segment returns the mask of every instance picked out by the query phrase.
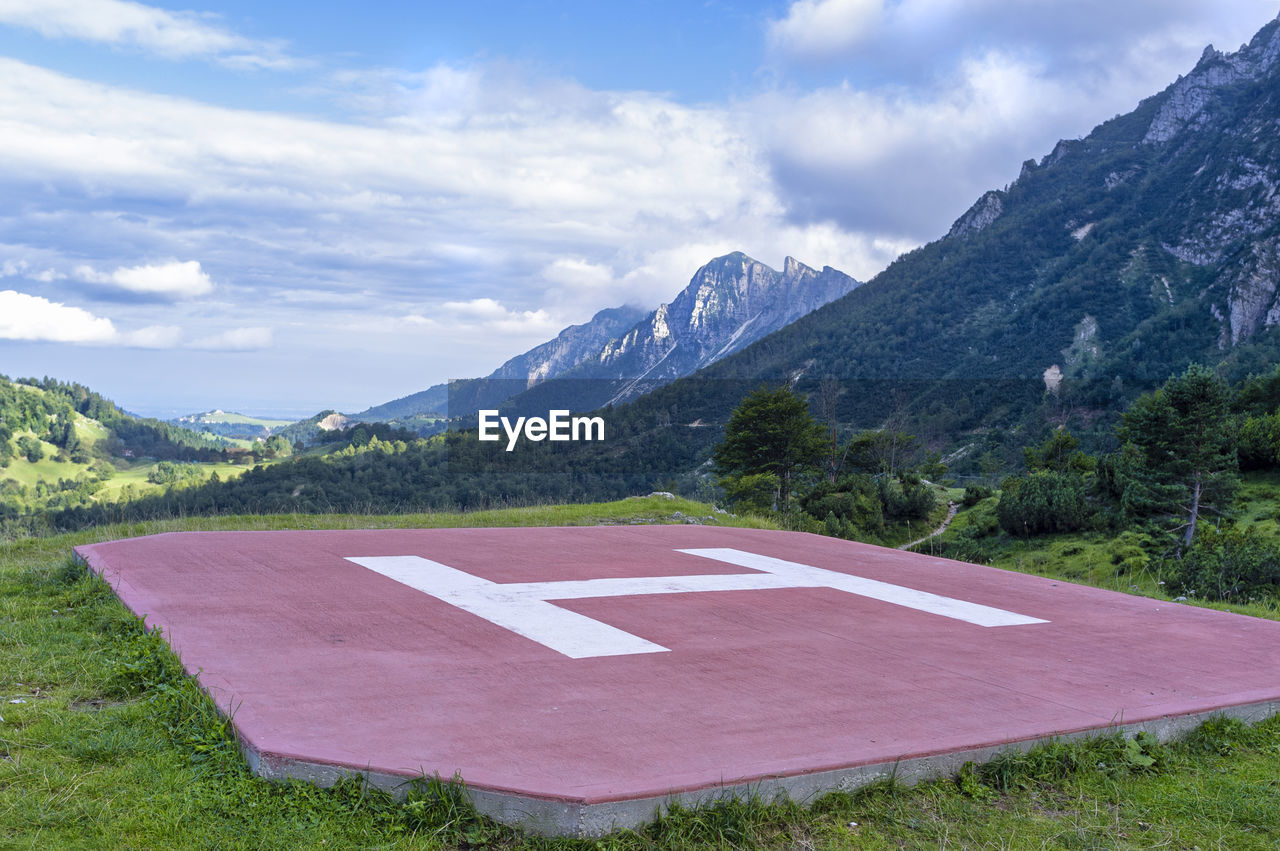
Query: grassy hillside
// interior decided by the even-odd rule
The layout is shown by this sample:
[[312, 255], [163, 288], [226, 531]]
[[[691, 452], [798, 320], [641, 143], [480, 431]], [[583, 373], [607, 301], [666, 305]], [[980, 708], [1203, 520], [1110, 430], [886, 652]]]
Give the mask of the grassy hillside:
[[697, 503], [653, 497], [597, 505], [553, 506], [458, 515], [224, 517], [100, 528], [70, 535], [0, 545], [0, 846], [22, 848], [178, 847], [185, 848], [299, 848], [303, 847], [648, 849], [687, 848], [1181, 847], [1274, 848], [1280, 838], [1280, 717], [1249, 729], [1232, 722], [1211, 723], [1180, 744], [1126, 743], [1114, 738], [1043, 748], [964, 771], [960, 777], [907, 789], [886, 783], [854, 794], [831, 794], [804, 808], [788, 802], [738, 801], [673, 814], [641, 831], [616, 834], [595, 842], [530, 838], [477, 816], [448, 784], [426, 783], [401, 804], [352, 782], [330, 790], [260, 781], [247, 771], [224, 722], [156, 637], [145, 633], [102, 582], [66, 560], [75, 544], [124, 536], [188, 529], [397, 527], [665, 522], [689, 516], [756, 526], [757, 521], [727, 517]]
[[212, 435], [226, 439], [232, 445], [244, 448], [250, 447], [258, 438], [265, 438], [293, 424], [295, 421], [252, 416], [239, 413], [216, 410], [174, 418], [168, 421], [172, 425], [197, 433]]
[[259, 417], [233, 412], [226, 412], [218, 410], [177, 418], [180, 422], [198, 425], [203, 424], [221, 424], [248, 425], [269, 428], [280, 428], [292, 424], [293, 420], [288, 420]]

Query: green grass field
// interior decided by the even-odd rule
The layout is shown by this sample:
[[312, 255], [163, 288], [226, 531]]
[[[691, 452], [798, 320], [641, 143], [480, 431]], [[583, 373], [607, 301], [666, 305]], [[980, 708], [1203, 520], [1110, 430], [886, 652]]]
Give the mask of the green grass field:
[[155, 634], [147, 634], [102, 582], [67, 560], [72, 545], [171, 530], [555, 525], [700, 521], [766, 527], [765, 521], [726, 516], [698, 503], [652, 497], [597, 505], [536, 507], [477, 513], [386, 516], [275, 516], [196, 518], [109, 527], [0, 546], [0, 848], [542, 848], [591, 849], [737, 848], [1275, 848], [1280, 842], [1280, 717], [1251, 728], [1220, 721], [1171, 746], [1109, 738], [1049, 746], [966, 770], [958, 777], [908, 788], [886, 784], [801, 805], [783, 801], [739, 800], [672, 814], [644, 829], [587, 841], [531, 838], [479, 817], [452, 785], [426, 781], [402, 803], [352, 781], [326, 791], [303, 784], [268, 784], [248, 772], [223, 721]]
[[[27, 487], [34, 487], [38, 481], [56, 482], [61, 478], [75, 479], [80, 473], [87, 471], [89, 465], [55, 461], [53, 457], [60, 450], [55, 446], [42, 440], [38, 442], [45, 455], [42, 459], [34, 463], [21, 456], [14, 456], [8, 466], [0, 470], [0, 479], [12, 479]], [[30, 431], [15, 434], [15, 439], [22, 436], [34, 437]]]
[[[89, 472], [90, 464], [78, 464], [70, 461], [60, 462], [52, 460], [57, 448], [42, 442], [46, 455], [42, 460], [32, 463], [21, 457], [14, 457], [7, 468], [0, 469], [0, 479], [12, 479], [29, 488], [33, 488], [41, 480], [52, 483], [62, 479], [74, 479]], [[142, 496], [150, 492], [162, 490], [163, 486], [148, 481], [147, 476], [156, 468], [157, 462], [148, 460], [131, 461], [117, 459], [112, 463], [115, 471], [95, 495], [95, 499], [117, 499], [126, 487], [133, 487], [136, 496]], [[204, 463], [199, 466], [208, 478], [214, 471], [224, 480], [243, 474], [251, 466], [242, 464], [220, 463]]]

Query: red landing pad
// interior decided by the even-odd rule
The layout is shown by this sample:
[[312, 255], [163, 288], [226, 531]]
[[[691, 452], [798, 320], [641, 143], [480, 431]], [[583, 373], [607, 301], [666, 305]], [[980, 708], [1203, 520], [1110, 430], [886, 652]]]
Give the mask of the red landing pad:
[[1115, 593], [1000, 570], [800, 533], [684, 526], [176, 533], [77, 547], [76, 553], [109, 582], [129, 608], [159, 628], [238, 730], [250, 761], [261, 775], [331, 781], [343, 771], [363, 771], [379, 785], [396, 786], [416, 777], [461, 775], [481, 810], [539, 832], [593, 834], [650, 820], [664, 801], [703, 801], [729, 790], [784, 791], [800, 800], [895, 773], [901, 779], [929, 776], [1034, 740], [1116, 726], [1172, 734], [1216, 710], [1255, 719], [1280, 710], [1280, 623]]

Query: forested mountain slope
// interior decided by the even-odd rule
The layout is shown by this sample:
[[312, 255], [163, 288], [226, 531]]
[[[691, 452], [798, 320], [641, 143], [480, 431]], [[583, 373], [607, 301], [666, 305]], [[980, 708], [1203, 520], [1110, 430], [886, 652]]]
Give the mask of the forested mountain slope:
[[[1280, 299], [1280, 22], [1271, 22], [1235, 55], [1207, 49], [1194, 70], [1126, 115], [1110, 120], [1082, 139], [1061, 142], [1039, 162], [1028, 161], [1012, 186], [987, 193], [939, 240], [903, 256], [868, 284], [700, 373], [698, 379], [776, 380], [801, 374], [804, 380], [889, 381], [875, 392], [921, 419], [941, 399], [952, 410], [950, 423], [934, 422], [943, 431], [1003, 422], [1047, 401], [1063, 415], [1105, 411], [1196, 361], [1222, 365], [1233, 375], [1260, 370], [1279, 352]], [[840, 404], [857, 417], [857, 387], [850, 385]], [[1015, 382], [993, 395], [991, 381]]]

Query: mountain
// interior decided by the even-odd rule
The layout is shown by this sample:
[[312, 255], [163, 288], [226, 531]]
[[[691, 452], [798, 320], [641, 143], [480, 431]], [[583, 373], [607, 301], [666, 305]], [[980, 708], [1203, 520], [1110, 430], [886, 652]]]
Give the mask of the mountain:
[[[623, 401], [721, 359], [857, 287], [858, 281], [828, 266], [818, 272], [788, 256], [781, 273], [737, 251], [706, 263], [674, 300], [645, 315], [639, 308], [623, 307], [600, 311], [587, 323], [568, 327], [555, 338], [507, 361], [487, 377], [442, 384], [356, 414], [355, 420], [401, 422], [416, 415], [445, 413], [454, 417], [497, 405], [552, 378], [576, 379], [572, 389], [558, 387], [558, 405], [581, 410], [612, 401]], [[534, 395], [543, 399], [547, 390]]]
[[965, 443], [970, 461], [995, 442], [1025, 440], [1014, 432], [1060, 424], [1105, 435], [1117, 407], [1194, 362], [1213, 364], [1230, 377], [1261, 371], [1280, 359], [1280, 21], [1271, 22], [1235, 54], [1208, 49], [1192, 71], [1130, 112], [1102, 124], [1082, 139], [1061, 141], [1043, 160], [1026, 162], [1013, 185], [984, 194], [941, 239], [901, 257], [870, 282], [697, 374], [697, 385], [672, 385], [644, 404], [661, 411], [679, 403], [682, 418], [722, 421], [727, 403], [715, 382], [733, 378], [748, 384], [790, 376], [812, 392], [828, 377], [840, 380], [839, 417], [864, 428], [896, 418], [938, 445]]
[[697, 271], [688, 285], [671, 303], [662, 305], [617, 339], [609, 342], [594, 359], [587, 360], [565, 377], [630, 381], [609, 400], [617, 403], [634, 397], [638, 388], [646, 389], [688, 374], [728, 356], [856, 288], [860, 282], [829, 266], [817, 271], [788, 256], [785, 260], [781, 273], [739, 252], [714, 259]]

